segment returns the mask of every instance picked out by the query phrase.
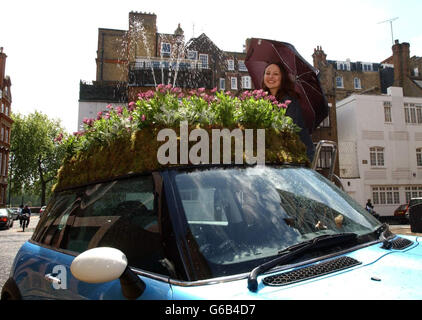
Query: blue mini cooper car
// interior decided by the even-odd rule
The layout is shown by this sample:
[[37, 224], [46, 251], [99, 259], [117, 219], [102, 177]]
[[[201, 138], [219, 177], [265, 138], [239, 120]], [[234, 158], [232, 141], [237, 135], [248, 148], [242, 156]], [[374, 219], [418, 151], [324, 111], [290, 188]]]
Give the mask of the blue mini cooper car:
[[2, 290], [1, 299], [281, 299], [422, 299], [422, 250], [419, 237], [395, 235], [346, 194], [315, 171], [307, 168], [289, 165], [269, 166], [238, 166], [230, 165], [169, 168], [147, 174], [132, 174], [120, 178], [57, 191], [49, 203], [31, 239], [24, 244], [17, 254], [8, 279]]

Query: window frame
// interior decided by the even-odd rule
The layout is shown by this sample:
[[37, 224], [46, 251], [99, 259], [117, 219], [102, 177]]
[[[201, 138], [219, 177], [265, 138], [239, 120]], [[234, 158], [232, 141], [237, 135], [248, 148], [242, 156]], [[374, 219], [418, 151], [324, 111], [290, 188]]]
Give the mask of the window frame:
[[380, 146], [373, 146], [375, 147], [370, 147], [369, 150], [370, 165], [373, 167], [385, 167], [385, 148]]
[[[209, 58], [208, 54], [204, 54], [200, 53], [198, 57], [198, 60], [200, 64], [200, 68], [203, 69], [208, 69], [209, 67]], [[206, 61], [202, 59], [206, 58]]]
[[384, 122], [387, 123], [392, 123], [392, 105], [390, 101], [385, 101], [383, 102], [384, 114]]
[[230, 77], [230, 84], [231, 90], [238, 90], [238, 81], [237, 77]]
[[342, 76], [336, 76], [336, 87], [339, 88], [344, 88], [344, 81]]

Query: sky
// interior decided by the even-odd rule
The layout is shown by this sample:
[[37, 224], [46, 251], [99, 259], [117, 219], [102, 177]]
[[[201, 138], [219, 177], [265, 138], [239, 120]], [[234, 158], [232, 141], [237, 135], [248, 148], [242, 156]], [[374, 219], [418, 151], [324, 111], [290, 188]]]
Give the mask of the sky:
[[135, 0], [75, 0], [71, 1], [57, 0], [5, 0], [0, 7], [0, 44], [7, 56], [6, 71], [12, 82], [12, 112], [25, 115], [36, 110], [48, 115], [51, 119], [59, 119], [63, 127], [70, 133], [78, 130], [79, 80], [94, 81], [96, 76], [96, 56], [99, 28], [128, 30], [128, 16], [130, 11], [153, 13], [157, 14], [157, 28], [159, 33], [174, 33], [179, 22], [184, 32], [186, 41], [205, 33], [221, 50], [242, 52], [246, 38], [260, 38], [277, 40], [292, 43], [303, 57], [312, 63], [313, 49], [320, 45], [330, 60], [346, 60], [368, 62], [380, 62], [392, 55], [391, 23], [382, 21], [399, 18], [393, 21], [393, 38], [410, 44], [410, 55], [422, 56], [422, 23], [419, 16], [422, 9], [422, 0], [294, 0], [290, 1], [280, 0], [216, 0], [212, 1], [176, 0], [145, 1]]

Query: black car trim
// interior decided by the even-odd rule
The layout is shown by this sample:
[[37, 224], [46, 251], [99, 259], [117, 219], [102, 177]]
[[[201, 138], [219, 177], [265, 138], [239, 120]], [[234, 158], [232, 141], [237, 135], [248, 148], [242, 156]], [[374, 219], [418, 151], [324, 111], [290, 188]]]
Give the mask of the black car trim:
[[189, 250], [189, 246], [186, 240], [188, 227], [187, 222], [184, 223], [182, 219], [181, 220], [183, 210], [180, 206], [181, 203], [177, 193], [172, 182], [173, 178], [171, 176], [172, 173], [167, 170], [160, 173], [163, 178], [163, 184], [166, 196], [167, 206], [172, 208], [169, 213], [176, 239], [176, 241], [181, 259], [186, 273], [187, 279], [190, 280], [196, 277], [194, 265], [191, 255], [191, 250]]

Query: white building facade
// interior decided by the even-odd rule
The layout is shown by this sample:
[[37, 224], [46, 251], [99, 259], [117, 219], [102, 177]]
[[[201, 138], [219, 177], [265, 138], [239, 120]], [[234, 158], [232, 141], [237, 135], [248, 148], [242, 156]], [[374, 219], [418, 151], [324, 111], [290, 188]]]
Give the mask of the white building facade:
[[385, 95], [352, 95], [336, 103], [339, 149], [340, 176], [346, 192], [364, 207], [367, 199], [371, 199], [377, 213], [383, 216], [392, 216], [396, 208], [401, 204], [407, 203], [411, 197], [422, 196], [422, 98], [416, 97], [404, 97], [402, 87], [390, 87]]

